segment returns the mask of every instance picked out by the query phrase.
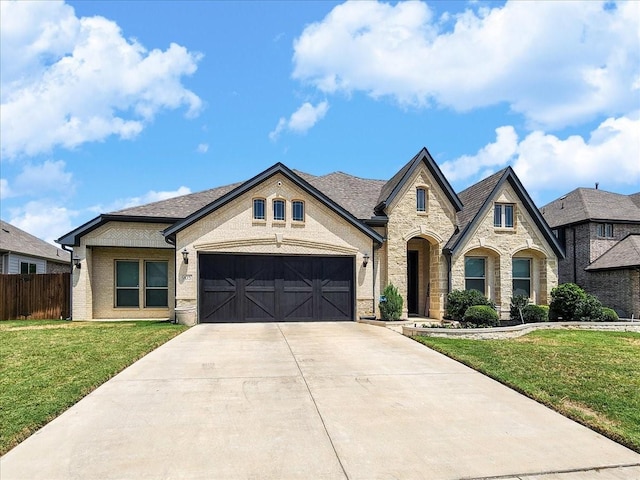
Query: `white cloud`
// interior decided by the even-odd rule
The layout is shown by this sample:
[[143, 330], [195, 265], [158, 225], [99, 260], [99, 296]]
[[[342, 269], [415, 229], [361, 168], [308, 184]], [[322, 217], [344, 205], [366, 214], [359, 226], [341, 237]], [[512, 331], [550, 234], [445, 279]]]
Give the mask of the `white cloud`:
[[203, 153], [203, 154], [207, 152], [209, 148], [209, 145], [206, 143], [200, 143], [197, 147], [197, 149], [196, 149], [198, 153]]
[[470, 156], [466, 155], [442, 165], [443, 173], [451, 180], [470, 178], [480, 173], [484, 175], [511, 164], [528, 190], [537, 191], [558, 189], [563, 191], [580, 186], [593, 186], [595, 182], [599, 182], [603, 188], [614, 191], [616, 186], [631, 186], [640, 184], [640, 162], [637, 155], [640, 150], [640, 110], [630, 115], [617, 118], [608, 118], [592, 131], [588, 139], [575, 135], [562, 139], [556, 136], [539, 131], [534, 131], [519, 141], [514, 128], [509, 125], [496, 129], [496, 141], [480, 149], [476, 155]]
[[17, 227], [35, 236], [55, 245], [54, 240], [65, 234], [74, 228], [73, 219], [77, 216], [77, 212], [71, 211], [66, 208], [45, 200], [28, 202], [28, 203], [18, 209], [11, 209], [11, 218], [7, 221]]
[[325, 93], [362, 91], [374, 98], [391, 97], [401, 105], [418, 107], [445, 106], [460, 111], [503, 103], [509, 104], [511, 109], [524, 115], [533, 126], [557, 127], [580, 123], [598, 116], [627, 113], [630, 105], [637, 105], [640, 74], [640, 59], [638, 54], [640, 2], [619, 2], [613, 9], [601, 2], [507, 2], [503, 7], [490, 9], [474, 6], [462, 13], [435, 18], [425, 2], [403, 2], [393, 5], [384, 3], [355, 1], [336, 6], [322, 21], [308, 25], [294, 44], [294, 78], [309, 83]]
[[61, 2], [25, 2], [1, 1], [0, 5], [1, 89], [0, 133], [2, 137], [1, 152], [3, 156], [34, 155], [59, 146], [72, 148], [85, 142], [103, 140], [112, 134], [127, 139], [135, 137], [160, 110], [187, 106], [187, 115], [196, 115], [201, 107], [201, 100], [181, 84], [181, 77], [195, 73], [200, 56], [174, 43], [164, 51], [156, 49], [149, 51], [136, 41], [125, 39], [118, 25], [102, 16], [76, 18], [73, 8]]
[[8, 198], [13, 196], [13, 192], [7, 180], [3, 178], [0, 178], [0, 200], [3, 199]]
[[169, 191], [156, 191], [152, 190], [140, 196], [121, 199], [116, 200], [108, 205], [96, 205], [88, 209], [95, 213], [105, 213], [133, 207], [180, 196], [190, 194], [191, 192], [190, 188], [181, 185], [177, 190]]
[[269, 133], [269, 138], [275, 141], [281, 133], [285, 130], [300, 134], [304, 134], [326, 115], [329, 105], [327, 101], [323, 101], [314, 107], [311, 103], [306, 102], [296, 111], [292, 114], [288, 120], [283, 117], [279, 119], [278, 123], [274, 130]]

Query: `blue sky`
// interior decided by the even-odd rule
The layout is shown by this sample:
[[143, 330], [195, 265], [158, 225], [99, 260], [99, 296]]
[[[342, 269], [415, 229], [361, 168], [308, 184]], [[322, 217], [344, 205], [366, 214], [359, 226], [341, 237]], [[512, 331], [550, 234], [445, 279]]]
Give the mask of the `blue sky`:
[[458, 191], [511, 164], [539, 207], [576, 187], [594, 187], [621, 193], [640, 191], [640, 2], [363, 2], [209, 2], [205, 1], [31, 2], [1, 1], [0, 215], [2, 219], [50, 242], [101, 213], [247, 179], [278, 162], [319, 176], [337, 170], [365, 178], [388, 179], [425, 145]]

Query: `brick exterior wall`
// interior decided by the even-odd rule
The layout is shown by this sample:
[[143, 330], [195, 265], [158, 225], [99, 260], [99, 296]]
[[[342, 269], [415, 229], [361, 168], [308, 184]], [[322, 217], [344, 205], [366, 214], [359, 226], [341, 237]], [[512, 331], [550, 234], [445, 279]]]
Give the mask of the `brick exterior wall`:
[[[374, 272], [377, 276], [380, 271], [380, 261], [379, 250], [372, 255], [374, 241], [324, 205], [314, 199], [282, 175], [276, 175], [260, 185], [178, 233], [176, 240], [176, 251], [188, 250], [190, 261], [185, 265], [180, 255], [176, 259], [177, 282], [176, 289], [177, 308], [197, 308], [198, 268], [197, 256], [208, 252], [223, 253], [252, 253], [286, 255], [313, 255], [350, 256], [354, 258], [356, 304], [356, 317], [375, 315]], [[273, 199], [283, 199], [286, 203], [286, 220], [282, 222], [272, 220], [272, 203]], [[305, 204], [305, 223], [292, 222], [291, 200], [303, 200]], [[266, 221], [253, 221], [253, 198], [266, 198]], [[365, 252], [375, 259], [366, 267], [362, 265]], [[380, 279], [376, 276], [376, 292]]]
[[493, 221], [493, 201], [485, 212], [480, 212], [482, 219], [477, 223], [474, 231], [470, 232], [466, 245], [460, 245], [458, 250], [452, 257], [452, 290], [463, 290], [465, 286], [465, 277], [464, 260], [465, 256], [478, 256], [486, 258], [486, 295], [495, 302], [501, 318], [508, 318], [512, 293], [512, 257], [531, 258], [531, 299], [535, 304], [548, 305], [550, 290], [557, 285], [557, 258], [550, 245], [546, 242], [515, 192], [509, 184], [505, 184], [501, 191], [496, 193], [495, 202], [515, 204], [514, 221], [514, 228], [495, 228]]
[[77, 320], [88, 320], [112, 318], [168, 318], [172, 316], [173, 296], [169, 296], [169, 309], [141, 309], [134, 312], [115, 308], [113, 271], [114, 271], [113, 257], [109, 257], [110, 253], [124, 258], [133, 259], [171, 258], [170, 265], [169, 284], [170, 292], [174, 292], [175, 274], [171, 274], [173, 262], [173, 247], [165, 242], [164, 237], [159, 233], [170, 224], [114, 222], [110, 222], [90, 232], [81, 239], [80, 246], [74, 248], [73, 254], [81, 258], [81, 267], [72, 269], [72, 319]]
[[638, 291], [637, 282], [634, 270], [617, 270], [598, 272], [588, 271], [584, 269], [630, 233], [640, 233], [640, 225], [635, 224], [613, 223], [613, 238], [604, 238], [598, 237], [598, 222], [586, 222], [564, 228], [566, 241], [565, 249], [566, 257], [559, 262], [559, 283], [575, 283], [588, 292], [596, 296], [603, 304], [616, 310], [621, 317], [629, 317], [631, 313], [640, 314], [637, 304]]
[[56, 263], [58, 262], [47, 261], [46, 269], [46, 273], [67, 273], [71, 272], [71, 268], [70, 263]]

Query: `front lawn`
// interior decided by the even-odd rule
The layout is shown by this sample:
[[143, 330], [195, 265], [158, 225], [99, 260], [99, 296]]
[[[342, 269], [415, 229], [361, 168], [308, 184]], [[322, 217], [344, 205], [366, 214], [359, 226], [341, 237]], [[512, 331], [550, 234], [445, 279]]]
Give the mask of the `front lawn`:
[[640, 452], [640, 333], [569, 330], [540, 330], [515, 339], [505, 340], [477, 340], [425, 337], [417, 337], [418, 341], [459, 361], [511, 387], [577, 421], [635, 450]]
[[186, 327], [163, 322], [79, 322], [57, 321], [0, 321], [0, 456], [110, 378], [143, 356], [183, 331]]

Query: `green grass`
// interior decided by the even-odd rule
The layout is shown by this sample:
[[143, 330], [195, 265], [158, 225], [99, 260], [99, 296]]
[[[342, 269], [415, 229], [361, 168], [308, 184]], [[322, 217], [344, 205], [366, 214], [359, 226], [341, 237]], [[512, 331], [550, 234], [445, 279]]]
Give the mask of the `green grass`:
[[77, 322], [55, 321], [0, 321], [0, 454], [3, 454], [110, 378], [138, 359], [183, 331], [185, 327], [164, 322]]
[[491, 377], [630, 448], [640, 452], [640, 333], [567, 330], [547, 330], [534, 332], [516, 339], [502, 340], [477, 340], [425, 337], [417, 337], [418, 341], [459, 361]]

